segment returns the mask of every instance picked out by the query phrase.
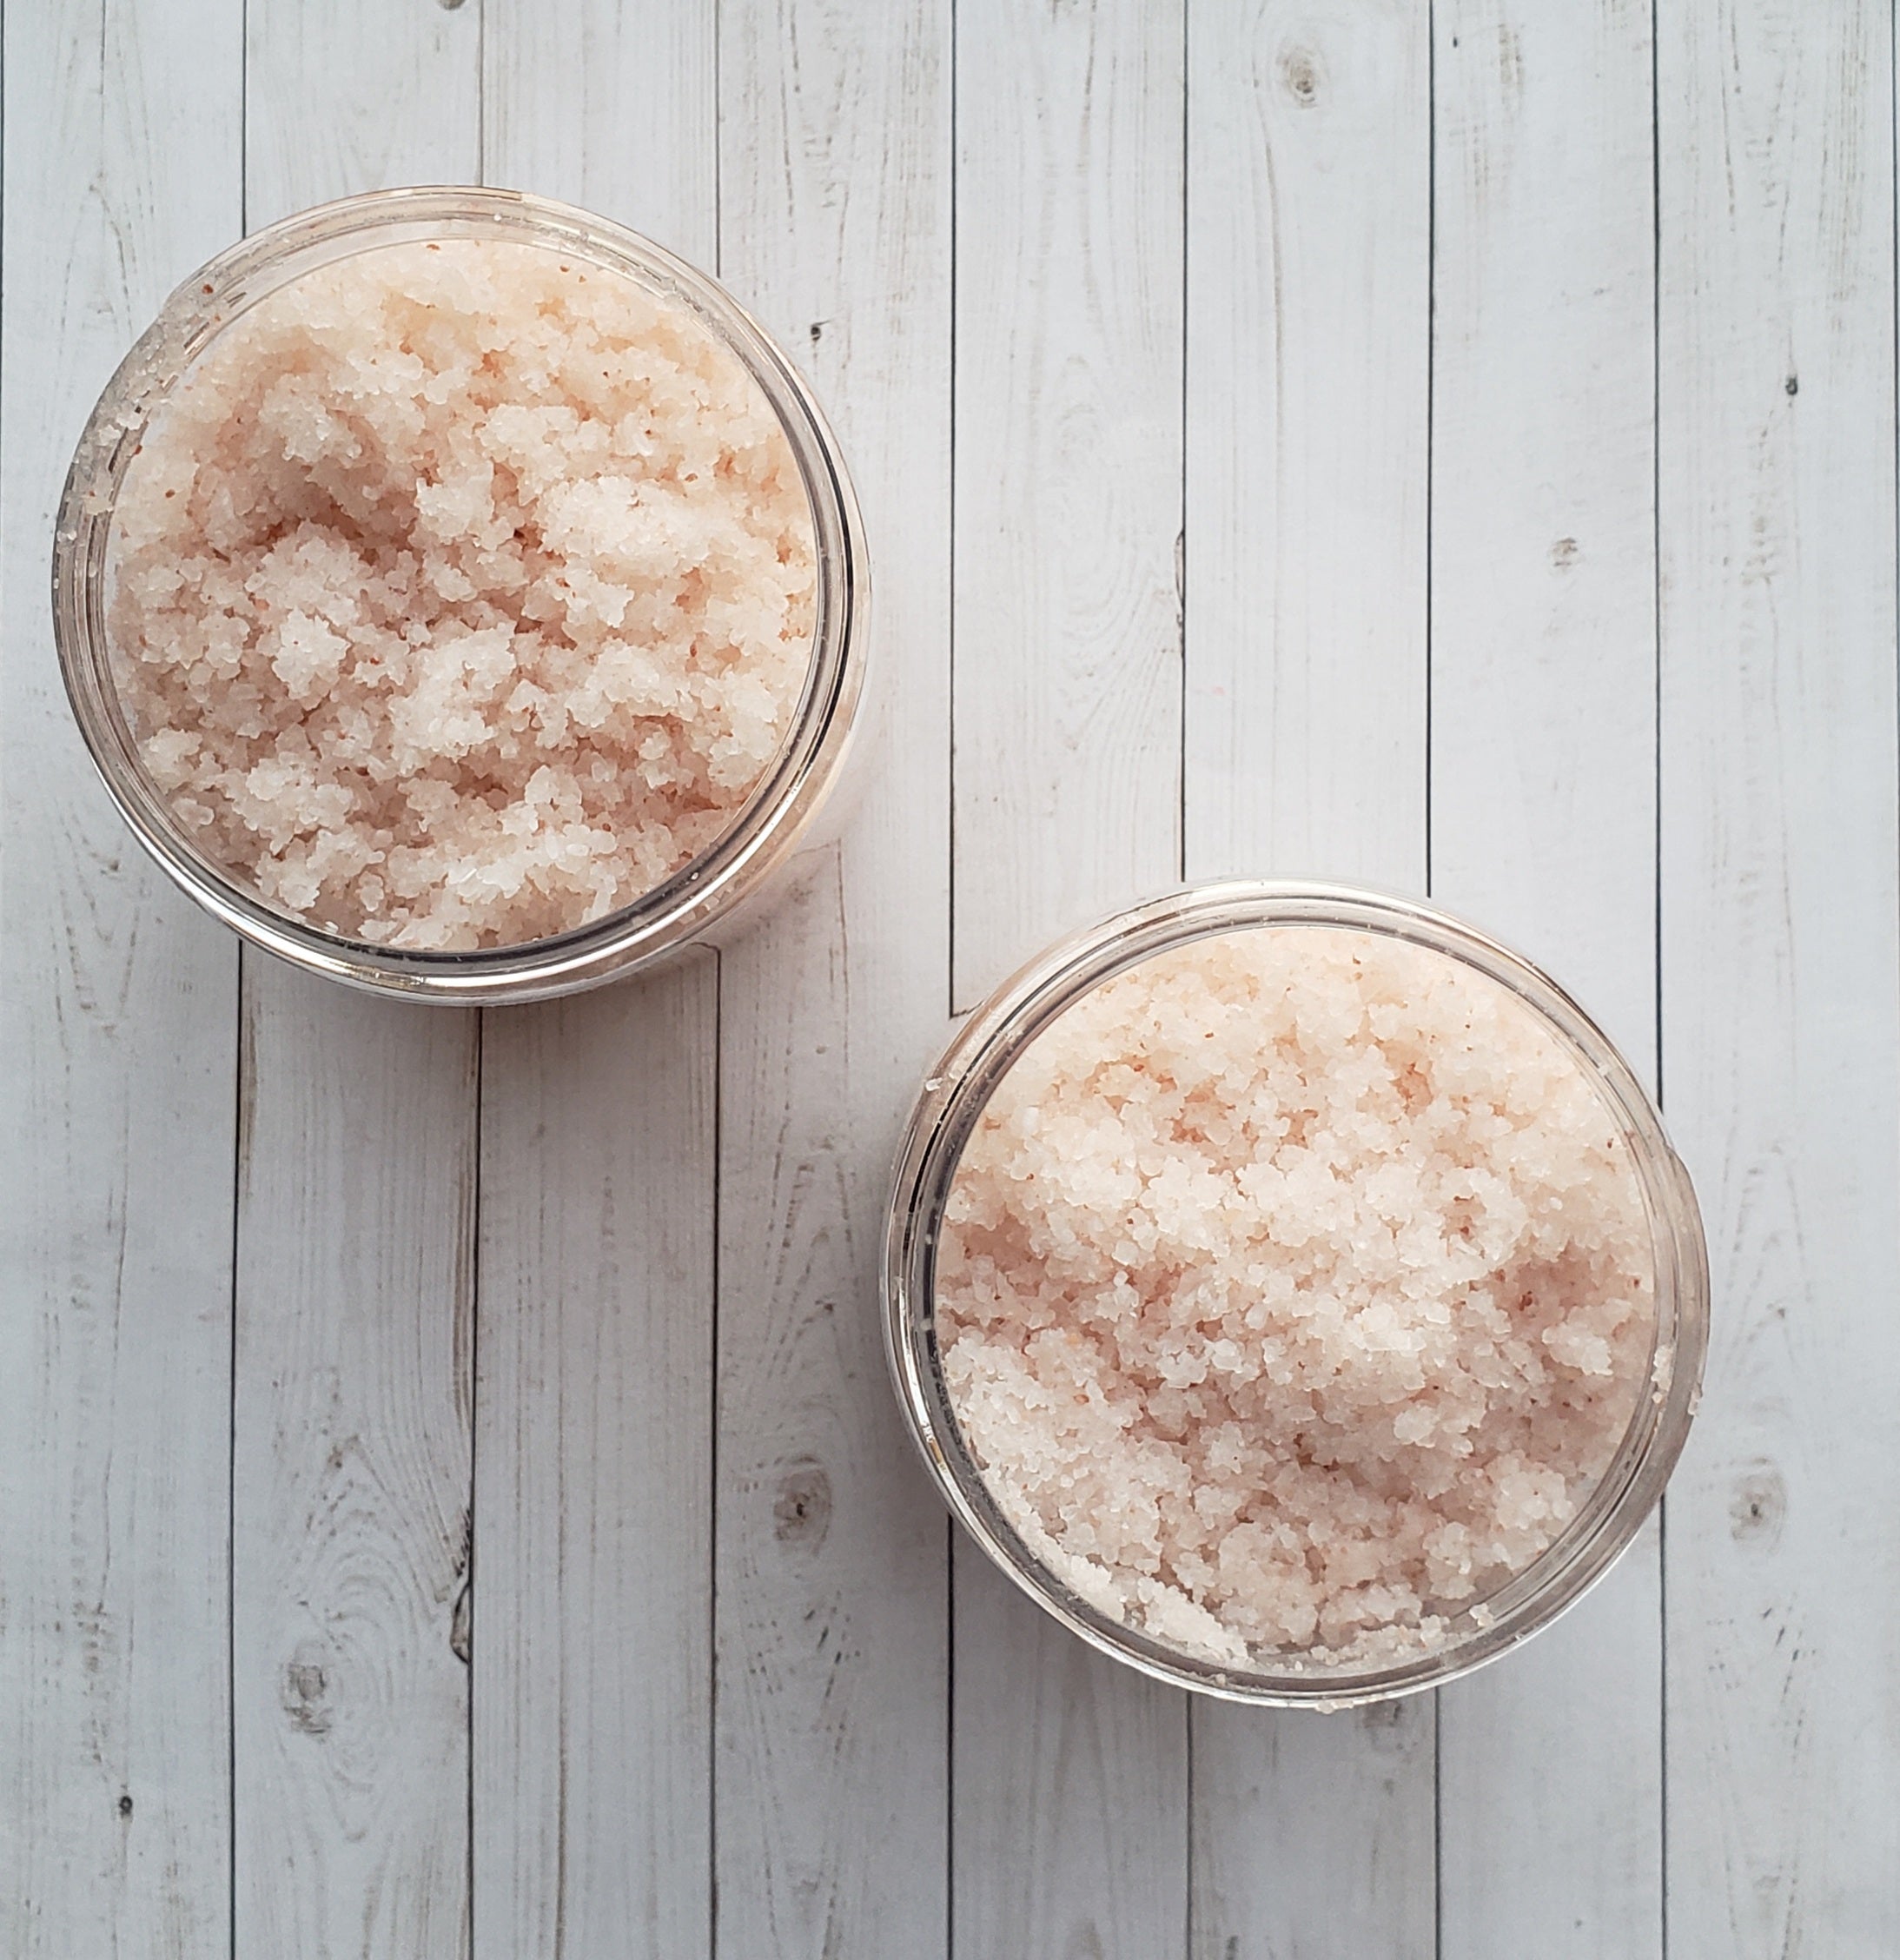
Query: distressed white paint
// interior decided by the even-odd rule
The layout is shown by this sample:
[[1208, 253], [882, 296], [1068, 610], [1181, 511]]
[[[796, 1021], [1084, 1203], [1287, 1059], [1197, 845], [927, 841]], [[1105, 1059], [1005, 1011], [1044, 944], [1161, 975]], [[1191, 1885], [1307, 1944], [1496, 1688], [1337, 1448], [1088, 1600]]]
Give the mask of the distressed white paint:
[[1193, 1879], [1191, 1960], [1275, 1960], [1285, 1955], [1391, 1956], [1393, 1960], [1428, 1960], [1433, 1953], [1433, 1700], [1427, 1695], [1360, 1711], [1326, 1715], [1208, 1706], [1195, 1710], [1193, 1771]]
[[1430, 50], [1426, 0], [1194, 0], [1189, 14], [1186, 606], [1188, 644], [1185, 827], [1188, 875], [1335, 876], [1420, 892], [1425, 882], [1426, 580], [1430, 275]]
[[[1426, 880], [1426, 550], [1430, 270], [1430, 55], [1426, 8], [1413, 0], [1359, 0], [1346, 7], [1205, 0], [1190, 10], [1186, 520], [1187, 873], [1332, 876], [1419, 891]], [[1428, 1698], [1365, 1717], [1266, 1713], [1208, 1703], [1193, 1710], [1194, 1960], [1246, 1960], [1333, 1950], [1421, 1960], [1433, 1950], [1433, 1708]]]
[[967, 1008], [1053, 936], [1175, 880], [1180, 867], [1180, 662], [1176, 554], [1182, 521], [1183, 26], [1182, 0], [1114, 0], [1023, 8], [1003, 0], [960, 0], [957, 22], [957, 93], [954, 999]]
[[[427, 1010], [341, 994], [254, 957], [244, 967], [246, 1132], [241, 1142], [235, 1434], [234, 1606], [236, 1949], [240, 1954], [336, 1952], [447, 1960], [468, 1950], [468, 1666], [455, 1649], [455, 1613], [467, 1566], [479, 1019], [472, 1014]], [[480, 10], [248, 0], [245, 193], [249, 222], [391, 182], [471, 180], [479, 171]]]
[[567, 1960], [628, 1950], [664, 1960], [705, 1955], [710, 1929], [711, 1373], [712, 1328], [715, 961], [704, 952], [627, 984], [546, 1007], [493, 1010], [485, 1015], [473, 1559], [473, 1904], [476, 1960]]
[[[1652, 1079], [1656, 1023], [1653, 280], [1650, 6], [1647, 0], [1603, 0], [1559, 10], [1518, 0], [1455, 0], [1435, 10], [1436, 191], [1432, 555], [1432, 887], [1434, 897], [1515, 943], [1565, 980]], [[1652, 1529], [1595, 1594], [1515, 1660], [1443, 1692], [1440, 1730], [1440, 1938], [1462, 1960], [1657, 1957], [1662, 1949], [1661, 1639], [1658, 1546]]]
[[1900, 1950], [1894, 1848], [1900, 1824], [1900, 1460], [1895, 1414], [1900, 1331], [1894, 1299], [1900, 1030], [1897, 1024], [1893, 64], [1886, 10], [1735, 0], [1666, 10], [1659, 38], [1663, 1080], [1665, 1109], [1703, 1195], [1717, 1310], [1702, 1416], [1672, 1489], [1666, 1528], [1668, 1945], [1672, 1960], [1889, 1954]]
[[643, 0], [635, 7], [612, 0], [488, 0], [483, 27], [483, 173], [487, 182], [557, 197], [626, 222], [705, 267], [713, 266], [718, 250], [717, 45], [715, 10], [703, 0]]
[[[965, 0], [957, 10], [955, 999], [966, 1006], [1058, 932], [1176, 881], [1180, 871], [1180, 655], [1176, 552], [1182, 521], [1183, 22], [1181, 6], [1135, 0], [1032, 9]], [[1187, 1919], [1187, 1710], [1184, 1698], [1083, 1649], [1011, 1589], [967, 1543], [955, 1559], [953, 1894], [956, 1950], [970, 1959], [1012, 1949], [1130, 1960], [1179, 1948]]]
[[228, 0], [98, 10], [49, 3], [6, 14], [3, 328], [0, 328], [3, 597], [0, 597], [0, 1068], [8, 1118], [0, 1132], [0, 1948], [13, 1960], [92, 1955], [195, 1957], [228, 1944], [226, 1635], [231, 1166], [235, 1116], [236, 962], [234, 946], [165, 884], [110, 811], [70, 725], [54, 661], [45, 593], [54, 507], [80, 425], [120, 355], [172, 284], [225, 240], [237, 222], [239, 9]]
[[240, 1165], [234, 1467], [234, 1668], [236, 1951], [243, 1954], [459, 1956], [467, 1950], [467, 1667], [456, 1651], [456, 1612], [467, 1571], [469, 1372], [475, 1185], [474, 1068], [468, 1017], [358, 998], [304, 975], [275, 975], [268, 992], [248, 975]]
[[253, 228], [305, 206], [386, 186], [477, 182], [480, 179], [482, 0], [450, 9], [427, 0], [325, 0], [318, 6], [291, 0], [248, 0], [246, 16], [245, 174], [246, 222]]
[[[578, 1960], [631, 1947], [658, 1960], [691, 1960], [711, 1949], [712, 1486], [718, 988], [717, 959], [701, 952], [637, 981], [572, 1002], [487, 1014], [483, 1033], [481, 1208], [475, 1420], [472, 1874], [474, 1960]], [[494, 6], [484, 24], [483, 156], [486, 180], [566, 199], [624, 222], [707, 265], [717, 255], [715, 48], [712, 10], [684, 0], [674, 5]]]
[[854, 820], [839, 841], [804, 857], [780, 909], [739, 934], [722, 954], [715, 1776], [718, 1953], [725, 1960], [943, 1954], [945, 1926], [945, 1521], [896, 1422], [876, 1327], [876, 1278], [886, 1175], [902, 1109], [946, 1034], [950, 434], [950, 9], [946, 0], [784, 0], [721, 10], [721, 268], [729, 285], [797, 354], [834, 420], [868, 513], [877, 585], [871, 644], [879, 702], [864, 732]]
[[[1891, 1532], [1897, 1108], [1892, 53], [1873, 8], [1663, 0], [1653, 103], [1645, 8], [1401, 0], [54, 0], [8, 9], [0, 633], [0, 1952], [29, 1955], [1883, 1955], [1900, 1947], [1890, 1850], [1900, 1812]], [[871, 1308], [883, 1163], [951, 999], [950, 652], [957, 649], [956, 999], [1063, 926], [1169, 879], [1229, 870], [1424, 879], [1426, 416], [1430, 401], [1433, 886], [1572, 980], [1644, 1068], [1653, 1061], [1651, 455], [1662, 478], [1661, 911], [1665, 1106], [1706, 1200], [1718, 1278], [1711, 1386], [1667, 1530], [1665, 1765], [1652, 1545], [1560, 1628], [1477, 1681], [1378, 1717], [1261, 1718], [1149, 1690], [1065, 1639], [957, 1550], [954, 1745], [945, 1548], [950, 1536], [890, 1413]], [[367, 1004], [246, 961], [242, 1149], [235, 950], [145, 871], [87, 773], [56, 689], [43, 619], [51, 500], [85, 407], [165, 288], [249, 222], [380, 181], [519, 182], [597, 205], [723, 270], [796, 351], [837, 422], [864, 493], [884, 680], [842, 841], [807, 858], [784, 904], [710, 956], [592, 1000], [490, 1016], [479, 1134], [474, 1018]], [[1659, 435], [1647, 401], [1650, 114], [1659, 112]], [[1427, 397], [1427, 117], [1436, 118], [1436, 396]], [[951, 568], [952, 231], [957, 242], [957, 498]], [[1185, 520], [1186, 674], [1177, 659], [1175, 540]], [[471, 1447], [478, 1475], [474, 1611], [466, 1610]]]
[[1135, 1960], [1181, 1951], [1187, 1919], [1188, 1853], [1187, 1711], [1183, 1692], [1146, 1681], [1065, 1633], [963, 1540], [956, 1549], [954, 1951], [960, 1960], [1013, 1952]]

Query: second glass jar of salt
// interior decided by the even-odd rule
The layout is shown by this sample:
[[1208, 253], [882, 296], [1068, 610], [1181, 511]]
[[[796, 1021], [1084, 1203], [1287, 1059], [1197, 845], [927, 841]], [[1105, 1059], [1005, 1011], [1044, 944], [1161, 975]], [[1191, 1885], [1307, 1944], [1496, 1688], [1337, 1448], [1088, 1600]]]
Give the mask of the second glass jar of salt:
[[1559, 986], [1513, 951], [1433, 908], [1364, 891], [1312, 884], [1226, 883], [1194, 887], [1122, 914], [1049, 950], [977, 1008], [923, 1089], [902, 1143], [885, 1234], [884, 1329], [899, 1403], [950, 1506], [1005, 1573], [1084, 1640], [1154, 1676], [1237, 1700], [1338, 1707], [1434, 1686], [1500, 1654], [1548, 1623], [1610, 1567], [1655, 1503], [1687, 1434], [1707, 1340], [1707, 1263], [1694, 1195], [1650, 1099], [1612, 1044]]

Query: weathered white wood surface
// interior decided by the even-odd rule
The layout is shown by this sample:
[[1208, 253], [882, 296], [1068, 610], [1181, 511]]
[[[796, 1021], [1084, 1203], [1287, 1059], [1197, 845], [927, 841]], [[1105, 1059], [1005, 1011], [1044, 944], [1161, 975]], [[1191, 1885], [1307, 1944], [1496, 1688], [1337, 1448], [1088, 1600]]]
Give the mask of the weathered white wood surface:
[[[383, 1951], [442, 1960], [469, 1947], [469, 1693], [456, 1627], [468, 1578], [480, 1053], [478, 1017], [357, 998], [251, 957], [245, 961], [234, 1424], [235, 1940], [237, 1953]], [[295, 0], [248, 0], [244, 204], [252, 226], [301, 206], [394, 182], [472, 179], [480, 165], [480, 15], [357, 1], [312, 9]]]
[[[633, 983], [574, 1001], [483, 1016], [480, 1261], [477, 1293], [473, 1561], [480, 1606], [473, 1641], [471, 1884], [474, 1960], [579, 1960], [631, 1949], [659, 1960], [706, 1954], [712, 1927], [712, 1562], [718, 970], [710, 950]], [[483, 168], [487, 181], [569, 200], [615, 217], [706, 265], [718, 255], [716, 43], [712, 11], [692, 0], [632, 8], [593, 0], [582, 6], [494, 8], [483, 25]]]
[[1662, 1078], [1667, 1108], [1705, 1209], [1718, 1315], [1702, 1417], [1673, 1487], [1666, 1534], [1668, 1950], [1676, 1960], [1760, 1954], [1885, 1955], [1900, 1950], [1900, 1566], [1895, 1219], [1900, 1044], [1896, 996], [1894, 48], [1886, 9], [1728, 2], [1666, 12], [1659, 29]]
[[305, 976], [260, 975], [248, 961], [243, 1025], [232, 1488], [235, 1944], [241, 1953], [385, 1951], [434, 1957], [466, 1950], [468, 1689], [453, 1632], [467, 1567], [471, 1318], [475, 1189], [474, 1055], [459, 1019], [364, 1003]]
[[[1329, 876], [1421, 894], [1427, 884], [1427, 542], [1431, 275], [1431, 94], [1427, 9], [1417, 0], [1375, 0], [1336, 10], [1226, 0], [1190, 13], [1185, 609], [1186, 690], [1185, 874]], [[1207, 1704], [1192, 1710], [1193, 1960], [1333, 1952], [1420, 1960], [1434, 1952], [1433, 1706], [1428, 1697], [1332, 1721]]]
[[[1531, 0], [1455, 0], [1435, 10], [1436, 222], [1432, 529], [1432, 887], [1434, 896], [1524, 948], [1566, 983], [1652, 1082], [1657, 1019], [1653, 262], [1650, 10], [1646, 0], [1598, 0], [1556, 10]], [[1659, 1956], [1663, 1849], [1659, 1549], [1652, 1529], [1599, 1591], [1514, 1664], [1452, 1685], [1440, 1696], [1441, 1948], [1464, 1960]]]
[[1425, 888], [1427, 553], [1432, 219], [1431, 43], [1426, 0], [1354, 0], [1334, 8], [1291, 0], [1195, 0], [1189, 11], [1186, 516], [1188, 875], [1330, 875], [1420, 893]]
[[[0, 1069], [11, 1109], [0, 1166], [0, 1955], [94, 1956], [1002, 1960], [1878, 1957], [1900, 1951], [1895, 1243], [1900, 1109], [1895, 655], [1894, 56], [1888, 12], [1850, 1], [1591, 0], [1236, 0], [463, 1], [18, 0], [7, 9], [0, 409]], [[1486, 1676], [1372, 1717], [1261, 1717], [1149, 1687], [1059, 1635], [952, 1537], [894, 1420], [871, 1316], [878, 1206], [897, 1122], [950, 1018], [1049, 934], [1171, 881], [1230, 871], [1334, 875], [1436, 893], [1543, 958], [1660, 1083], [1709, 1212], [1718, 1323], [1708, 1395], [1666, 1521], [1564, 1626]], [[483, 177], [588, 202], [718, 268], [804, 362], [840, 427], [872, 533], [879, 679], [851, 820], [725, 948], [586, 1001], [473, 1016], [368, 1004], [242, 961], [143, 864], [89, 778], [57, 692], [43, 598], [51, 501], [84, 408], [168, 286], [249, 222], [373, 183]]]
[[711, 1483], [713, 1229], [715, 966], [705, 955], [670, 971], [568, 1003], [485, 1015], [473, 1543], [472, 1899], [476, 1956], [609, 1953], [623, 1940], [657, 1957], [704, 1953], [710, 1927]]
[[45, 590], [53, 512], [77, 432], [97, 390], [172, 284], [237, 229], [242, 40], [238, 0], [125, 10], [104, 23], [91, 6], [14, 7], [6, 17], [3, 330], [0, 332], [0, 1070], [7, 1113], [0, 1132], [0, 1952], [56, 1960], [84, 1954], [182, 1960], [229, 1945], [231, 1796], [228, 1601], [230, 1294], [237, 1008], [236, 950], [147, 864], [106, 804], [72, 730], [53, 661]]
[[1119, 0], [1024, 8], [1010, 0], [961, 0], [957, 15], [957, 194], [954, 997], [966, 1009], [1056, 933], [1076, 927], [1179, 873], [1181, 677], [1178, 569], [1182, 519], [1184, 92], [1183, 0]]
[[946, 1943], [947, 1526], [897, 1427], [873, 1312], [885, 1178], [904, 1105], [948, 1031], [950, 385], [950, 9], [946, 0], [778, 0], [720, 10], [721, 270], [804, 364], [834, 414], [871, 526], [876, 679], [855, 818], [842, 838], [808, 853], [779, 909], [722, 954], [715, 1810], [718, 1951], [724, 1955], [941, 1955]]
[[[954, 990], [960, 1008], [982, 997], [1040, 944], [1140, 892], [1176, 883], [1180, 869], [1182, 677], [1178, 572], [1182, 513], [1184, 93], [1182, 7], [1142, 0], [1045, 8], [963, 0], [957, 9], [957, 300], [956, 457]], [[1025, 1951], [1134, 1960], [1180, 1947], [1188, 1913], [1187, 1712], [1183, 1698], [1099, 1657], [1056, 1627], [966, 1544], [955, 1552], [952, 1916], [957, 1950], [977, 1956]]]

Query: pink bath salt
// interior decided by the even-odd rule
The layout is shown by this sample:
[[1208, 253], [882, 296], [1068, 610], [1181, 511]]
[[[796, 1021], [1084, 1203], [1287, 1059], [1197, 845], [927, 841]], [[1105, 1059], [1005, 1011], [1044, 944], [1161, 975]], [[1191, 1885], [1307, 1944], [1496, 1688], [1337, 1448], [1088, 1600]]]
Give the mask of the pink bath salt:
[[1093, 990], [1032, 1043], [994, 1092], [957, 1169], [937, 1253], [936, 1302], [943, 1371], [962, 1435], [1013, 1529], [1063, 1582], [1109, 1618], [1218, 1665], [1360, 1665], [1413, 1657], [1553, 1543], [1609, 1464], [1649, 1383], [1655, 1318], [1654, 1248], [1630, 1150], [1607, 1104], [1551, 1029], [1501, 984], [1445, 954], [1365, 931], [1272, 926], [1208, 937], [1152, 957]]
[[784, 744], [812, 657], [816, 559], [811, 506], [782, 424], [739, 359], [691, 312], [623, 276], [541, 245], [462, 239], [374, 248], [295, 279], [220, 332], [153, 417], [116, 504], [109, 614], [116, 681], [144, 765], [177, 821], [207, 857], [268, 903], [334, 934], [397, 948], [460, 950], [519, 944], [584, 924], [639, 899], [721, 837]]

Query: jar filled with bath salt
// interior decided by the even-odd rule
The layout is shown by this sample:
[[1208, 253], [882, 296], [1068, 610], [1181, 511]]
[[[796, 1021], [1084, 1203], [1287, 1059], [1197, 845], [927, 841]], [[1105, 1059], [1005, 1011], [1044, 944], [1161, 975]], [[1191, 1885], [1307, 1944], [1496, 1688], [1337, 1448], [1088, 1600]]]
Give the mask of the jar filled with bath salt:
[[1708, 1267], [1696, 1200], [1649, 1096], [1610, 1041], [1551, 979], [1491, 938], [1421, 904], [1321, 884], [1223, 883], [1196, 886], [1127, 912], [1044, 953], [975, 1010], [924, 1085], [901, 1145], [886, 1231], [883, 1300], [889, 1361], [906, 1420], [950, 1508], [1004, 1573], [1075, 1633], [1152, 1676], [1238, 1701], [1341, 1707], [1417, 1691], [1469, 1672], [1546, 1626], [1611, 1566], [1658, 1500], [1691, 1421], [1707, 1340]]
[[838, 773], [860, 697], [868, 580], [860, 516], [834, 436], [785, 354], [718, 284], [666, 251], [600, 217], [512, 191], [428, 187], [382, 192], [305, 211], [250, 236], [182, 284], [114, 375], [82, 435], [58, 514], [54, 555], [55, 634], [73, 711], [106, 785], [140, 839], [176, 883], [253, 944], [356, 987], [454, 1003], [533, 999], [597, 984], [703, 936], [771, 877], [807, 831]]

